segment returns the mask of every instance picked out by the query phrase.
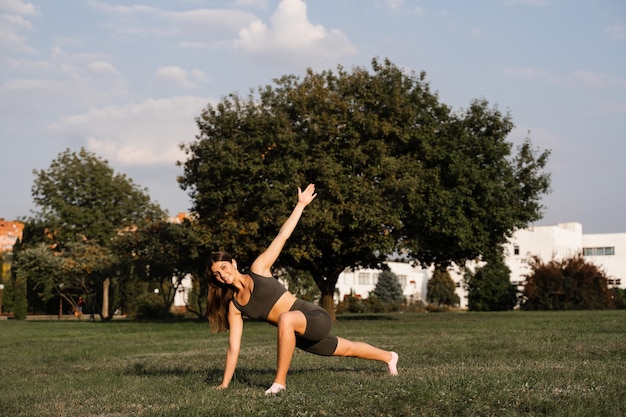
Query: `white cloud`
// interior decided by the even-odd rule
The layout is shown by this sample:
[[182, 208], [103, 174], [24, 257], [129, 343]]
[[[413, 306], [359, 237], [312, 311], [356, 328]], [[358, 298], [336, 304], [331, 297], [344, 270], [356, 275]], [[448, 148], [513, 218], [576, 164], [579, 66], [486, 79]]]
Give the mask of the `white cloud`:
[[266, 0], [235, 0], [233, 4], [237, 7], [252, 7], [260, 9], [264, 9], [268, 6], [268, 1]]
[[193, 69], [189, 71], [175, 66], [166, 66], [158, 69], [155, 74], [155, 78], [159, 81], [161, 81], [180, 87], [189, 89], [196, 88], [199, 82], [205, 82], [207, 78], [204, 72], [197, 69]]
[[0, 3], [0, 12], [4, 12], [23, 15], [31, 15], [38, 14], [37, 10], [33, 4], [25, 2], [21, 0], [2, 0]]
[[[32, 4], [24, 2], [20, 0], [2, 0], [0, 3], [0, 49], [9, 48], [25, 48], [25, 41], [20, 32], [32, 29], [32, 25], [30, 21], [25, 19], [23, 16], [30, 16], [38, 14], [37, 9]], [[30, 48], [25, 49], [30, 50]]]
[[621, 24], [617, 24], [607, 28], [606, 30], [613, 39], [620, 40], [626, 40], [626, 25]]
[[179, 11], [173, 11], [147, 6], [112, 6], [104, 3], [92, 2], [91, 5], [98, 11], [110, 16], [111, 20], [106, 26], [119, 35], [128, 36], [169, 37], [181, 37], [180, 42], [196, 44], [200, 42], [205, 43], [206, 39], [219, 38], [233, 38], [241, 28], [246, 26], [255, 19], [254, 15], [246, 11], [234, 9], [211, 9], [207, 8]]
[[389, 8], [394, 9], [400, 8], [401, 7], [405, 4], [405, 0], [386, 0], [386, 2]]
[[159, 9], [152, 7], [139, 5], [123, 6], [115, 6], [102, 2], [92, 1], [88, 3], [88, 4], [97, 10], [110, 14], [121, 15], [130, 15], [138, 13], [159, 13]]
[[95, 61], [87, 64], [88, 71], [94, 74], [99, 75], [117, 75], [118, 73], [117, 69], [110, 63], [102, 61]]
[[194, 121], [209, 102], [207, 98], [188, 96], [181, 96], [168, 99], [149, 99], [144, 101], [91, 109], [85, 113], [67, 117], [48, 127], [50, 134], [66, 137], [71, 137], [85, 144], [87, 149], [101, 157], [124, 166], [160, 164], [171, 164], [184, 159], [184, 153], [177, 148], [180, 143], [192, 141], [198, 132]]
[[305, 2], [301, 0], [281, 0], [279, 6], [270, 19], [270, 26], [257, 19], [239, 32], [239, 37], [236, 43], [236, 47], [247, 52], [257, 54], [288, 53], [298, 56], [306, 56], [310, 58], [332, 58], [355, 53], [355, 48], [343, 32], [333, 29], [329, 30], [320, 25], [316, 25], [310, 22], [307, 15], [307, 8]]

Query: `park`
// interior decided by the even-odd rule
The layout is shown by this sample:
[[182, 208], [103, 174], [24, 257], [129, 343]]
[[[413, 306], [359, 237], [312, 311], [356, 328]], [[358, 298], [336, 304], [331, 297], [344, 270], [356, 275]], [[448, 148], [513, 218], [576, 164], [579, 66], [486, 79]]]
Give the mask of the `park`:
[[626, 310], [603, 311], [418, 313], [339, 316], [334, 328], [335, 334], [357, 340], [366, 340], [400, 352], [399, 376], [389, 377], [379, 363], [346, 358], [324, 358], [297, 350], [289, 374], [287, 391], [274, 397], [263, 396], [263, 389], [275, 371], [275, 328], [248, 319], [239, 365], [230, 388], [220, 391], [214, 389], [221, 379], [227, 342], [226, 333], [212, 335], [208, 323], [200, 320], [153, 322], [118, 320], [109, 322], [8, 320], [0, 322], [2, 365], [0, 369], [0, 416], [240, 416], [608, 416], [623, 416], [626, 412], [624, 375], [626, 370]]

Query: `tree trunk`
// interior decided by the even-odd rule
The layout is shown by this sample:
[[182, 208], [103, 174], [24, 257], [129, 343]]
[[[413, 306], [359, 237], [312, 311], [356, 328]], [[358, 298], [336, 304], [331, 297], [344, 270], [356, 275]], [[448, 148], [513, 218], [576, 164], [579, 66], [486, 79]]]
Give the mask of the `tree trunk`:
[[322, 293], [321, 304], [322, 308], [324, 308], [330, 315], [333, 322], [336, 322], [336, 314], [335, 310], [333, 293], [329, 294], [326, 294]]
[[102, 320], [107, 320], [109, 316], [109, 296], [110, 278], [106, 278], [103, 282], [102, 308], [101, 313]]

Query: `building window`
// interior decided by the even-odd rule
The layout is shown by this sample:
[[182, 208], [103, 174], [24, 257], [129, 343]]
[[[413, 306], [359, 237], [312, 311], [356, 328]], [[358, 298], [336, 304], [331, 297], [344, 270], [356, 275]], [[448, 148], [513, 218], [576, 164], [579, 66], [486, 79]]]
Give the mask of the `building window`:
[[519, 255], [520, 253], [520, 249], [518, 245], [515, 245], [514, 248], [514, 255]]
[[360, 272], [358, 275], [358, 281], [359, 285], [370, 285], [370, 273], [364, 272]]
[[615, 251], [614, 247], [585, 247], [587, 248], [583, 248], [583, 255], [586, 256], [610, 256], [615, 255]]
[[403, 289], [406, 287], [407, 281], [407, 275], [398, 275], [398, 281], [400, 285]]
[[608, 279], [608, 285], [615, 286], [621, 286], [621, 279], [617, 278], [619, 279]]

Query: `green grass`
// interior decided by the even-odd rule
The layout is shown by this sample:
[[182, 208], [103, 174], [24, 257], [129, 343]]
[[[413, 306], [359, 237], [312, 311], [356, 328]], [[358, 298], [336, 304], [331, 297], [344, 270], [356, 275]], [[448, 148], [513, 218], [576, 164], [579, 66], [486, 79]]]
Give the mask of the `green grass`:
[[266, 398], [262, 392], [272, 383], [275, 365], [275, 328], [262, 323], [246, 322], [241, 356], [234, 381], [225, 392], [213, 389], [221, 380], [227, 340], [226, 334], [212, 335], [207, 323], [67, 322], [0, 321], [0, 417], [9, 416], [339, 416], [626, 416], [626, 311], [583, 311], [571, 312], [446, 313], [397, 315], [381, 321], [370, 315], [367, 320], [341, 320], [333, 329], [337, 335], [395, 350], [400, 354], [399, 377], [387, 377], [384, 364], [349, 358], [325, 358], [297, 351], [294, 356], [286, 394]]

